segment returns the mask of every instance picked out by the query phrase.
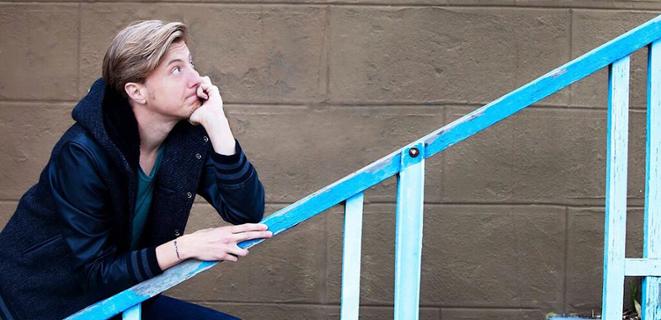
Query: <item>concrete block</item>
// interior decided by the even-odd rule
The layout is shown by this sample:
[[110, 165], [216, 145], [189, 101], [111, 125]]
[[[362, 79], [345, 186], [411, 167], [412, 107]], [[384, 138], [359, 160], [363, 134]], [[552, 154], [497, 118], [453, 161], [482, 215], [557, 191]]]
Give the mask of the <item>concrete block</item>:
[[[395, 8], [369, 7], [332, 7], [330, 20], [329, 89], [330, 101], [348, 103], [426, 103], [434, 101], [482, 103], [489, 102], [525, 84], [567, 61], [569, 57], [569, 14], [568, 10], [492, 8], [401, 7]], [[566, 92], [546, 101], [553, 104], [564, 104], [568, 101]]]
[[[569, 208], [568, 223], [567, 273], [566, 311], [587, 314], [591, 314], [592, 311], [600, 312], [601, 308], [603, 272], [604, 220], [604, 208]], [[643, 209], [629, 209], [627, 216], [626, 257], [642, 257]], [[631, 287], [639, 282], [637, 278], [627, 277], [624, 304], [627, 308], [631, 303]]]
[[[503, 6], [510, 7], [571, 8], [617, 9], [656, 10], [661, 10], [661, 4], [654, 0], [619, 0], [615, 1], [607, 0], [390, 0], [386, 1], [374, 0], [348, 0], [342, 3], [361, 5], [359, 4], [396, 5], [424, 5], [447, 6], [472, 7], [486, 7]], [[336, 4], [336, 2], [329, 0], [292, 0], [287, 2], [289, 4]], [[212, 3], [224, 3], [235, 4], [236, 2], [232, 0], [213, 0]], [[260, 3], [269, 4], [273, 3], [280, 4], [283, 3], [278, 0], [261, 0]], [[38, 0], [38, 2], [55, 2], [58, 0]], [[196, 0], [184, 0], [181, 2], [196, 2]], [[117, 2], [131, 2], [131, 0], [121, 0]], [[11, 0], [8, 2], [19, 2], [22, 0]], [[92, 3], [95, 0], [85, 0]]]
[[74, 4], [11, 4], [5, 3], [0, 5], [0, 69], [4, 70], [0, 78], [0, 99], [11, 100], [27, 99], [32, 100], [72, 100], [78, 97], [77, 87], [78, 79], [77, 67], [78, 59], [78, 31], [77, 27], [78, 13], [78, 6]]
[[53, 147], [57, 141], [73, 122], [70, 113], [73, 107], [69, 104], [35, 103], [6, 103], [0, 103], [0, 169], [0, 200], [17, 200], [28, 188], [36, 183], [40, 174], [48, 160]]
[[[390, 0], [386, 3], [394, 5], [426, 5], [449, 6], [472, 7], [496, 7], [501, 6], [510, 7], [567, 8], [583, 8], [606, 9], [626, 9], [649, 10], [661, 10], [661, 5], [658, 1], [650, 0], [620, 0], [616, 1], [606, 0]], [[347, 3], [358, 4], [382, 4], [385, 2], [378, 0], [348, 0]], [[230, 0], [220, 0], [224, 2]]]
[[495, 320], [518, 319], [527, 319], [531, 320], [544, 319], [547, 312], [543, 310], [527, 309], [490, 309], [478, 308], [474, 309], [466, 308], [441, 308], [441, 319], [446, 320]]
[[81, 40], [81, 92], [100, 74], [103, 55], [115, 34], [132, 21], [156, 17], [168, 20], [182, 21], [188, 24], [190, 31], [190, 47], [197, 67], [201, 74], [210, 76], [213, 82], [219, 86], [225, 102], [257, 102], [261, 103], [280, 102], [296, 103], [323, 100], [326, 88], [324, 60], [325, 52], [324, 39], [326, 10], [320, 7], [241, 5], [226, 6], [210, 5], [164, 4], [157, 6], [148, 3], [140, 4], [128, 4], [120, 6], [94, 3], [82, 5]]
[[[324, 216], [318, 216], [286, 232], [251, 249], [251, 253], [236, 263], [225, 262], [170, 290], [168, 294], [187, 300], [213, 300], [243, 302], [278, 302], [317, 303], [321, 302], [325, 276], [325, 247]], [[220, 225], [217, 213], [210, 205], [195, 204], [186, 233], [190, 233], [196, 230]], [[268, 205], [267, 212], [272, 212], [280, 208]]]
[[599, 0], [516, 0], [516, 4], [521, 6], [542, 7], [556, 7], [579, 8], [611, 9], [631, 9], [654, 10], [661, 9], [661, 5], [658, 1], [642, 0], [629, 0], [621, 1]]
[[0, 230], [2, 230], [5, 226], [14, 213], [17, 207], [18, 203], [17, 201], [0, 201]]
[[[603, 204], [605, 188], [606, 138], [606, 115], [604, 111], [594, 110], [534, 109], [526, 110], [447, 150], [442, 182], [443, 200], [449, 202], [494, 202]], [[641, 204], [644, 196], [645, 130], [645, 113], [636, 111], [630, 113], [629, 154], [629, 197], [636, 203]], [[453, 119], [468, 112], [468, 108], [449, 108], [448, 119]]]
[[[645, 12], [638, 12], [594, 10], [574, 10], [572, 16], [572, 57], [577, 57], [601, 45], [647, 21], [657, 16], [659, 13]], [[597, 108], [606, 108], [608, 92], [608, 67], [572, 86], [571, 105]], [[630, 103], [632, 108], [645, 108], [646, 104], [647, 49], [644, 48], [633, 54], [631, 62]]]
[[[540, 206], [450, 206], [426, 205], [425, 210], [421, 287], [421, 305], [438, 305], [556, 309], [562, 307], [565, 209], [560, 207]], [[374, 205], [365, 206], [361, 275], [361, 304], [388, 304], [393, 302], [394, 264], [394, 205]], [[342, 244], [341, 240], [343, 219], [341, 214], [328, 215], [328, 298], [332, 301], [338, 301], [340, 296]]]
[[[293, 202], [353, 172], [444, 125], [443, 107], [329, 107], [319, 108], [272, 106], [257, 107], [253, 106], [230, 106], [226, 108], [234, 134], [241, 143], [246, 153], [256, 167], [265, 186], [268, 202]], [[439, 155], [427, 163], [427, 197], [438, 199], [441, 192], [440, 188], [441, 156]], [[385, 184], [374, 189], [366, 201], [393, 201], [395, 197], [395, 179], [390, 179]]]

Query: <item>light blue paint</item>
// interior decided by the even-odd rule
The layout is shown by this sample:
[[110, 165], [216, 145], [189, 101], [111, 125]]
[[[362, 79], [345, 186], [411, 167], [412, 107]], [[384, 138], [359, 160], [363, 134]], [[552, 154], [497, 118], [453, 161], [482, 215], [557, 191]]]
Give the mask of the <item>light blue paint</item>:
[[606, 199], [604, 244], [604, 269], [602, 307], [602, 317], [606, 320], [622, 319], [622, 308], [624, 284], [627, 195], [627, 159], [629, 84], [629, 56], [613, 63], [609, 69], [608, 120], [607, 132]]
[[[427, 135], [338, 181], [267, 217], [263, 222], [268, 225], [271, 231], [276, 235], [332, 207], [400, 172], [401, 152], [415, 145], [425, 145], [424, 159], [430, 157], [504, 119], [526, 107], [595, 72], [619, 59], [628, 55], [661, 37], [661, 15], [646, 23], [602, 46], [552, 71], [532, 82]], [[164, 274], [144, 282], [76, 313], [68, 319], [106, 319], [159, 293], [164, 291], [213, 266], [216, 262], [188, 261], [170, 269]], [[240, 243], [241, 248], [249, 248], [264, 240], [253, 240]]]
[[346, 201], [345, 208], [344, 233], [343, 250], [342, 284], [341, 297], [341, 320], [357, 320], [359, 313], [360, 283], [361, 246], [362, 230], [363, 203], [364, 197], [362, 192]]
[[[625, 276], [653, 276], [657, 277], [661, 276], [661, 259], [643, 258], [626, 258], [625, 261]], [[653, 319], [659, 319], [658, 317]]]
[[141, 318], [141, 305], [139, 304], [137, 305], [132, 307], [123, 312], [123, 316], [122, 319], [125, 320], [140, 320]]
[[422, 241], [423, 231], [424, 183], [424, 145], [420, 143], [411, 148], [403, 150], [401, 154], [401, 170], [398, 181], [396, 213], [395, 264], [395, 275], [394, 320], [417, 320], [419, 316], [419, 295]]
[[187, 260], [174, 267], [167, 270], [162, 274], [158, 276], [138, 284], [113, 296], [88, 307], [70, 316], [66, 319], [86, 320], [107, 319], [124, 311], [188, 279], [203, 271], [207, 270], [216, 264], [216, 262], [203, 262], [195, 260]]
[[[150, 297], [138, 293], [130, 289], [128, 289], [117, 294], [107, 299], [90, 306], [66, 318], [68, 320], [86, 320], [107, 319], [124, 311], [149, 298]], [[148, 280], [149, 282], [155, 278]]]
[[[661, 172], [660, 168], [661, 162], [661, 117], [661, 42], [657, 41], [649, 46], [648, 55], [647, 107], [647, 135], [646, 186], [644, 222], [643, 253], [643, 258], [652, 258], [657, 259], [661, 258]], [[641, 304], [643, 320], [661, 319], [661, 302], [659, 298], [661, 291], [661, 274], [657, 273], [655, 277], [648, 276], [643, 279]]]

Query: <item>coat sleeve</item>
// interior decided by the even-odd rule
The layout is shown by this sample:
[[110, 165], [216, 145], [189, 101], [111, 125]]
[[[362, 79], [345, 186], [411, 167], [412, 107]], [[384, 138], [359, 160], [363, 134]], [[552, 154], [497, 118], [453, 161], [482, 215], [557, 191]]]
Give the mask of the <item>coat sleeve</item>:
[[218, 212], [225, 221], [235, 224], [259, 222], [263, 217], [265, 202], [265, 195], [263, 186], [256, 171], [243, 152], [237, 140], [235, 154], [230, 156], [218, 154], [210, 147], [209, 155], [206, 160], [199, 186], [197, 192], [207, 200]]
[[110, 191], [102, 181], [98, 158], [85, 146], [75, 142], [69, 142], [63, 146], [50, 165], [48, 175], [56, 210], [65, 226], [64, 238], [71, 251], [77, 266], [85, 275], [87, 288], [111, 294], [162, 273], [158, 264], [154, 247], [120, 253], [110, 234], [110, 211], [107, 207]]

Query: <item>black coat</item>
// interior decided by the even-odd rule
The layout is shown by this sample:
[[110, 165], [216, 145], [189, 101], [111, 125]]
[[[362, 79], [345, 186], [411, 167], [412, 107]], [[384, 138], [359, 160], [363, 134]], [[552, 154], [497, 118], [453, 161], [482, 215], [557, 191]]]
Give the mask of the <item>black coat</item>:
[[152, 204], [137, 250], [130, 250], [131, 224], [135, 203], [139, 157], [139, 138], [136, 120], [127, 101], [101, 81], [97, 80], [86, 97], [81, 100], [73, 111], [74, 124], [57, 143], [37, 184], [28, 190], [20, 200], [17, 210], [0, 234], [0, 317], [19, 319], [61, 319], [99, 300], [161, 273], [155, 254], [155, 247], [173, 239], [184, 232], [195, 194], [199, 194], [215, 207], [224, 220], [235, 224], [261, 221], [264, 209], [264, 191], [256, 172], [245, 156], [238, 142], [235, 156], [225, 156], [215, 153], [203, 127], [190, 125], [186, 120], [177, 124], [164, 142], [164, 153], [156, 176]]

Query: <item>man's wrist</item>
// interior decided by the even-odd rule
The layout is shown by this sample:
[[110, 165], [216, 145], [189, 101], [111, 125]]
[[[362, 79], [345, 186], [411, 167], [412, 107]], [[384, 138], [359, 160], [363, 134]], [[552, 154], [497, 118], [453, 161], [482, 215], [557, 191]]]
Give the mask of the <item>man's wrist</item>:
[[176, 244], [175, 247], [177, 258], [181, 261], [186, 260], [190, 258], [190, 250], [188, 244], [188, 237], [189, 236], [185, 235], [179, 237], [174, 240]]
[[211, 114], [207, 117], [203, 117], [200, 121], [200, 124], [208, 131], [221, 129], [225, 127], [229, 128], [229, 122], [225, 115], [221, 112], [220, 114]]

